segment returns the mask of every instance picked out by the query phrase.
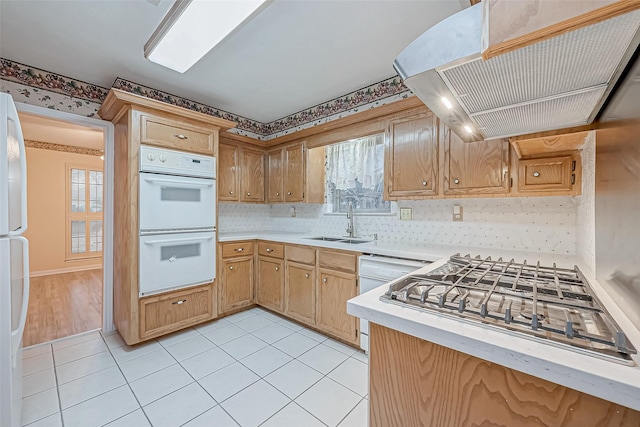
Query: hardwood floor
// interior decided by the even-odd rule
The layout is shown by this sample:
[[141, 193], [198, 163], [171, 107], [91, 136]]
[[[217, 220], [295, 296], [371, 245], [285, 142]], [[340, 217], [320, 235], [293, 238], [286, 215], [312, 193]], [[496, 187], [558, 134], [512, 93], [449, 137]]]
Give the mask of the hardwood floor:
[[101, 327], [102, 317], [102, 269], [84, 271], [37, 277], [32, 277], [27, 319], [22, 346], [26, 347], [96, 329]]

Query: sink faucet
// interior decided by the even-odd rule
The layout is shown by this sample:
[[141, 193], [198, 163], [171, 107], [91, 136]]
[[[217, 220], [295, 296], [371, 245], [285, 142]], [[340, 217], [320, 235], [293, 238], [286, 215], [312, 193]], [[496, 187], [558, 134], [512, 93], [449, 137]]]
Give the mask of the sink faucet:
[[349, 218], [349, 223], [347, 228], [346, 231], [348, 233], [348, 237], [354, 237], [354, 222], [353, 207], [352, 202], [348, 202], [347, 215], [348, 220]]

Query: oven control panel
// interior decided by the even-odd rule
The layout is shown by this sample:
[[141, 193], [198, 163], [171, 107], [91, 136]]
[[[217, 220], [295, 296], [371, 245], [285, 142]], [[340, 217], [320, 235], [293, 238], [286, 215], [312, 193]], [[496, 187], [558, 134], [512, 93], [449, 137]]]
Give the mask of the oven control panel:
[[216, 179], [216, 160], [214, 157], [160, 148], [145, 146], [140, 146], [140, 171], [147, 172], [152, 172], [184, 176], [190, 176]]

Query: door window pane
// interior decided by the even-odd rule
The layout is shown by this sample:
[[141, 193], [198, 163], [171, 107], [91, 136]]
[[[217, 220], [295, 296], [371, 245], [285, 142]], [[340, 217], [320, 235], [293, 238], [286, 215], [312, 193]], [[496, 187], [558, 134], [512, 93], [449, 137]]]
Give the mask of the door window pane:
[[103, 173], [99, 171], [90, 171], [89, 173], [90, 183], [89, 181], [90, 189], [90, 212], [102, 212], [103, 198]]
[[86, 252], [86, 221], [71, 221], [71, 253], [82, 253]]
[[90, 222], [90, 239], [89, 252], [102, 252], [103, 233], [102, 220], [94, 220]]
[[81, 169], [71, 169], [71, 212], [85, 212], [85, 170]]

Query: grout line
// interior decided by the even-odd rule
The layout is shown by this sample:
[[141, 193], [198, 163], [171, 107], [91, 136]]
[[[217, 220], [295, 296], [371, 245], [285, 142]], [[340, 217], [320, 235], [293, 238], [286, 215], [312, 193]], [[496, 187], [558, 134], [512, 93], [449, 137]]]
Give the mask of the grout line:
[[337, 427], [339, 427], [342, 422], [350, 415], [363, 400], [365, 400], [363, 396], [350, 411], [337, 423]]

